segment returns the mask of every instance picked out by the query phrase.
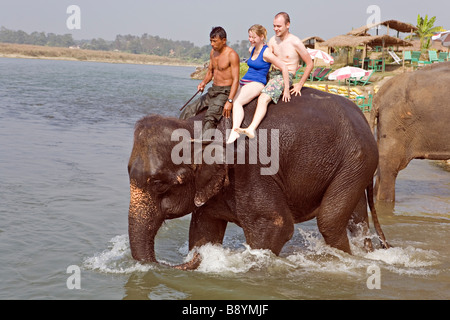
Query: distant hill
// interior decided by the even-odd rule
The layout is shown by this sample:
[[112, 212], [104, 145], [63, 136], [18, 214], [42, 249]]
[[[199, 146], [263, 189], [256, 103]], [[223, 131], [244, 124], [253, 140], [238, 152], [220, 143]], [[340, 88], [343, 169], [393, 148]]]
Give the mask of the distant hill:
[[[23, 44], [56, 47], [76, 47], [82, 49], [108, 51], [117, 51], [136, 54], [145, 54], [180, 59], [195, 63], [202, 63], [209, 60], [209, 54], [211, 49], [210, 45], [199, 47], [188, 41], [174, 41], [150, 35], [146, 33], [141, 36], [127, 35], [117, 35], [114, 41], [108, 41], [101, 38], [86, 40], [74, 40], [71, 34], [57, 35], [53, 33], [33, 32], [29, 34], [21, 30], [16, 31], [1, 27], [0, 30], [0, 42], [5, 43]], [[244, 40], [230, 46], [238, 53], [241, 58], [248, 58], [248, 52], [249, 42]]]

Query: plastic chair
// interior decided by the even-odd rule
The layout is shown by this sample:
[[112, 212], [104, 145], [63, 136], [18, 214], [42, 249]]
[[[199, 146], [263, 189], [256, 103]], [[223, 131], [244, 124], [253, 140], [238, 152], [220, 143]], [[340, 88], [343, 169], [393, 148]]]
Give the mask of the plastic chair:
[[415, 62], [418, 63], [419, 59], [420, 61], [421, 51], [412, 51], [411, 58], [411, 62]]
[[433, 50], [429, 50], [428, 52], [429, 56], [429, 60], [431, 63], [438, 62], [439, 62], [438, 55], [437, 57], [437, 52]]
[[319, 67], [317, 68], [312, 72], [311, 73], [308, 80], [309, 80], [313, 81], [316, 76], [322, 71], [323, 71], [324, 68], [323, 67]]
[[406, 63], [408, 60], [411, 64], [412, 61], [410, 60], [412, 59], [411, 55], [411, 51], [404, 51], [404, 54], [403, 59]]
[[402, 61], [394, 51], [390, 51], [390, 49], [388, 52], [397, 64], [400, 64], [401, 60]]
[[301, 71], [302, 67], [301, 65], [296, 71], [295, 76], [294, 74], [294, 79], [298, 79], [301, 78], [304, 73], [305, 72]]
[[[424, 64], [427, 62], [423, 61], [420, 61], [421, 51], [412, 51], [411, 58], [411, 64], [412, 64], [414, 68], [418, 68], [420, 64]], [[431, 63], [430, 61], [429, 63]]]
[[448, 57], [448, 53], [446, 52], [440, 52], [438, 58], [440, 62], [442, 62], [447, 61]]
[[319, 81], [320, 81], [324, 80], [325, 76], [329, 73], [330, 73], [332, 69], [330, 68], [325, 68], [319, 72], [316, 76], [314, 76], [313, 80], [316, 79]]
[[362, 112], [370, 112], [372, 109], [373, 95], [370, 93], [369, 93], [367, 101], [367, 104], [365, 100], [366, 100], [365, 96], [357, 96], [356, 99], [356, 103]]

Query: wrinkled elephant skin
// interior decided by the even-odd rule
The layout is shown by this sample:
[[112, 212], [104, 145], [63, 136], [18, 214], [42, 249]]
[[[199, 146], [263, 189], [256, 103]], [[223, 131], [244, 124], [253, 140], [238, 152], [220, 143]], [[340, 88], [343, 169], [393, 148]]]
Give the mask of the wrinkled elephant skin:
[[[136, 260], [155, 262], [154, 242], [156, 234], [164, 220], [176, 218], [192, 213], [189, 234], [189, 250], [208, 243], [221, 244], [229, 221], [243, 228], [247, 243], [254, 249], [270, 249], [277, 255], [294, 233], [294, 224], [317, 218], [318, 227], [327, 244], [346, 252], [351, 252], [347, 235], [347, 228], [352, 221], [366, 223], [366, 230], [368, 221], [365, 189], [372, 191], [372, 181], [379, 160], [376, 143], [367, 121], [357, 106], [345, 98], [304, 87], [301, 96], [293, 97], [290, 103], [280, 102], [276, 105], [270, 104], [266, 117], [258, 129], [267, 129], [267, 136], [277, 133], [278, 140], [267, 139], [267, 150], [278, 151], [276, 171], [271, 174], [262, 174], [261, 169], [269, 166], [260, 159], [256, 161], [208, 162], [174, 163], [172, 152], [182, 139], [172, 141], [172, 133], [178, 129], [183, 129], [193, 137], [196, 120], [201, 120], [202, 114], [187, 120], [182, 120], [154, 115], [147, 116], [137, 122], [134, 135], [134, 143], [128, 166], [130, 181], [129, 237], [132, 254]], [[256, 104], [256, 99], [245, 107], [244, 128], [251, 122]], [[250, 144], [256, 141], [261, 148], [261, 130], [252, 142], [242, 137], [234, 144], [243, 143], [248, 156]], [[179, 266], [180, 269], [196, 268], [200, 262], [197, 254], [193, 261]], [[221, 121], [218, 127], [225, 139], [225, 121]], [[210, 145], [202, 148], [200, 152], [205, 153]], [[236, 148], [231, 158], [238, 158]], [[372, 210], [373, 198], [368, 201]]]
[[450, 160], [450, 62], [441, 62], [417, 71], [405, 73], [392, 78], [384, 84], [374, 98], [374, 109], [371, 115], [371, 124], [374, 128], [376, 122], [377, 141], [379, 150], [379, 165], [375, 189], [377, 199], [386, 202], [395, 202], [395, 184], [398, 173], [405, 168], [412, 159]]

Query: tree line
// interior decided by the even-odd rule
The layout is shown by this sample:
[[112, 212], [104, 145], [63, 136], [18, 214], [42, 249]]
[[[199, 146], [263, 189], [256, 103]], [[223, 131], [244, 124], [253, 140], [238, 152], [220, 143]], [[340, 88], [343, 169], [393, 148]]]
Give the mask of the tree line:
[[[162, 38], [158, 36], [153, 36], [146, 33], [141, 36], [129, 35], [117, 35], [114, 41], [110, 41], [99, 38], [88, 40], [74, 40], [71, 34], [57, 35], [53, 33], [33, 32], [29, 34], [21, 30], [16, 31], [1, 27], [0, 30], [0, 42], [57, 47], [63, 47], [78, 46], [82, 49], [98, 50], [105, 51], [118, 51], [139, 54], [149, 54], [153, 55], [177, 58], [194, 62], [204, 62], [208, 61], [211, 48], [210, 45], [200, 46], [195, 46], [191, 41], [176, 41]], [[250, 44], [246, 39], [229, 45], [239, 54], [240, 58], [248, 58], [249, 54], [248, 49]]]
[[26, 44], [46, 46], [59, 47], [67, 47], [75, 45], [75, 41], [73, 39], [71, 34], [59, 35], [52, 33], [37, 32], [33, 32], [29, 34], [21, 30], [18, 31], [10, 30], [4, 27], [0, 27], [0, 42], [7, 43]]

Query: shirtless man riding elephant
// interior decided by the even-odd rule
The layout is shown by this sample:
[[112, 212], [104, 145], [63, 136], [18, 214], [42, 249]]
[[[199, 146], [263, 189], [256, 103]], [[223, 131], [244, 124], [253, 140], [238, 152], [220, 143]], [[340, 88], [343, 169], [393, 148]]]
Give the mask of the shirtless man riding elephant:
[[213, 79], [213, 86], [207, 90], [208, 92], [192, 103], [188, 105], [184, 111], [180, 114], [180, 119], [187, 119], [192, 117], [199, 113], [206, 108], [207, 108], [203, 121], [203, 127], [202, 132], [204, 133], [209, 129], [215, 129], [222, 116], [229, 117], [232, 109], [233, 101], [239, 86], [239, 74], [240, 64], [238, 54], [231, 48], [227, 46], [227, 36], [225, 30], [221, 27], [216, 27], [211, 30], [210, 36], [211, 50], [209, 67], [204, 79], [197, 87], [198, 91], [203, 91], [208, 83]]

